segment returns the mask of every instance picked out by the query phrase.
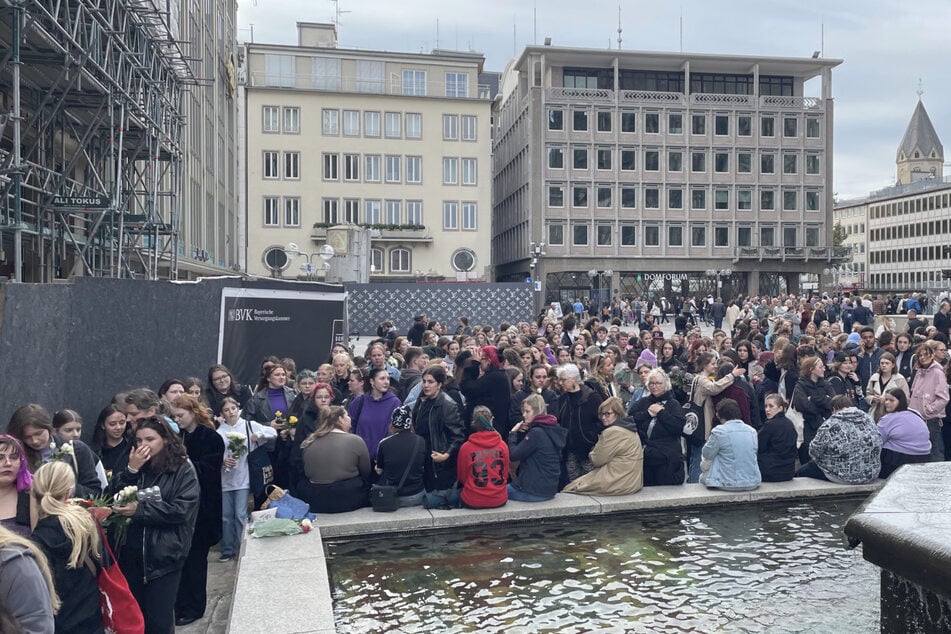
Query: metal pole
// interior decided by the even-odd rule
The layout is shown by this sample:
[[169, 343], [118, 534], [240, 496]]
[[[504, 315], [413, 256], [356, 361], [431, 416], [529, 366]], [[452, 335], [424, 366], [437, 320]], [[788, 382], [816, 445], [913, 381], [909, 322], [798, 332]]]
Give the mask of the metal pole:
[[12, 187], [14, 203], [14, 281], [23, 282], [22, 225], [22, 160], [21, 151], [20, 68], [22, 63], [20, 59], [20, 43], [23, 8], [21, 2], [16, 2], [13, 7], [12, 18], [12, 57], [11, 62], [13, 78], [13, 160]]

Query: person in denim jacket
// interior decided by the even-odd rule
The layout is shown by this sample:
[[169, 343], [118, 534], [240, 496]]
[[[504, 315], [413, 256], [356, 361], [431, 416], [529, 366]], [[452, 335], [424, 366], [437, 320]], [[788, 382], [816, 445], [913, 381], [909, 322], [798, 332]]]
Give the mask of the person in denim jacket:
[[761, 476], [757, 461], [758, 437], [755, 429], [742, 421], [739, 404], [732, 399], [724, 399], [717, 404], [716, 416], [723, 423], [713, 428], [710, 437], [703, 447], [701, 453], [702, 457], [700, 483], [710, 488], [715, 488], [731, 491], [745, 491], [757, 488], [761, 482]]

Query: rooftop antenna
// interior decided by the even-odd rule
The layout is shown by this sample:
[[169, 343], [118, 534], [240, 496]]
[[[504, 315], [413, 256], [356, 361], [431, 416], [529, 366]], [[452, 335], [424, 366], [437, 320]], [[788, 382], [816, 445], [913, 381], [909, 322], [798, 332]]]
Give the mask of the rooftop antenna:
[[351, 10], [341, 10], [339, 7], [339, 0], [330, 0], [334, 5], [334, 13], [333, 24], [337, 27], [340, 23], [340, 15], [347, 13], [351, 13]]
[[437, 16], [436, 21], [436, 44], [435, 49], [439, 51], [439, 19]]
[[516, 17], [513, 13], [513, 57], [517, 56], [517, 30]]
[[679, 27], [679, 42], [680, 52], [683, 53], [683, 17], [682, 2], [680, 6]]
[[533, 45], [537, 45], [537, 0], [533, 4]]
[[622, 41], [622, 35], [621, 12], [621, 6], [619, 2], [618, 7], [618, 27], [617, 31], [618, 35], [617, 40], [617, 47], [619, 51], [621, 49]]
[[820, 45], [820, 56], [824, 58], [824, 15], [821, 18], [821, 31], [820, 38], [821, 36]]
[[923, 94], [922, 81], [920, 77], [918, 80], [918, 88], [916, 92], [919, 98], [920, 102]]

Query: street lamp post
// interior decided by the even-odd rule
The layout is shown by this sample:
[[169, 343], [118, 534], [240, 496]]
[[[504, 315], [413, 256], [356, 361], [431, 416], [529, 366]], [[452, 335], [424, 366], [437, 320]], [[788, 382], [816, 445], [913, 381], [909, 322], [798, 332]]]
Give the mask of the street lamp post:
[[707, 276], [716, 278], [716, 284], [717, 296], [723, 299], [722, 292], [723, 282], [721, 281], [721, 277], [725, 277], [729, 278], [733, 272], [730, 268], [723, 269], [708, 269], [704, 272]]
[[303, 252], [296, 243], [290, 242], [284, 249], [285, 253], [291, 256], [300, 256], [305, 258], [306, 262], [301, 268], [305, 270], [307, 281], [316, 281], [317, 277], [317, 271], [312, 260], [315, 256], [319, 256], [324, 262], [325, 279], [329, 261], [335, 254], [333, 247], [325, 244], [314, 253]]
[[541, 278], [542, 274], [540, 262], [540, 259], [546, 255], [544, 250], [545, 246], [544, 242], [537, 243], [533, 241], [530, 244], [530, 253], [531, 257], [530, 264], [531, 276], [534, 287], [535, 302], [535, 314], [540, 314], [542, 303], [542, 287]]
[[828, 276], [832, 275], [832, 280], [829, 284], [832, 288], [834, 295], [841, 295], [843, 286], [842, 281], [842, 277], [850, 277], [853, 275], [853, 271], [847, 266], [833, 266], [823, 270], [824, 275]]

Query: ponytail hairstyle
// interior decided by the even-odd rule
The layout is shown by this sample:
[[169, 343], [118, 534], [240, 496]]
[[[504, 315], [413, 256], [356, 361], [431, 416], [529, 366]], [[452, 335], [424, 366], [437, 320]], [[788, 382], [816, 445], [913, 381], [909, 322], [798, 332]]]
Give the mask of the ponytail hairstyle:
[[31, 491], [31, 525], [35, 530], [38, 520], [55, 515], [72, 547], [66, 567], [75, 570], [83, 566], [87, 557], [98, 560], [100, 555], [98, 533], [95, 523], [88, 511], [81, 507], [69, 504], [65, 501], [71, 494], [75, 486], [75, 478], [72, 468], [63, 461], [53, 460], [41, 466], [35, 474]]

